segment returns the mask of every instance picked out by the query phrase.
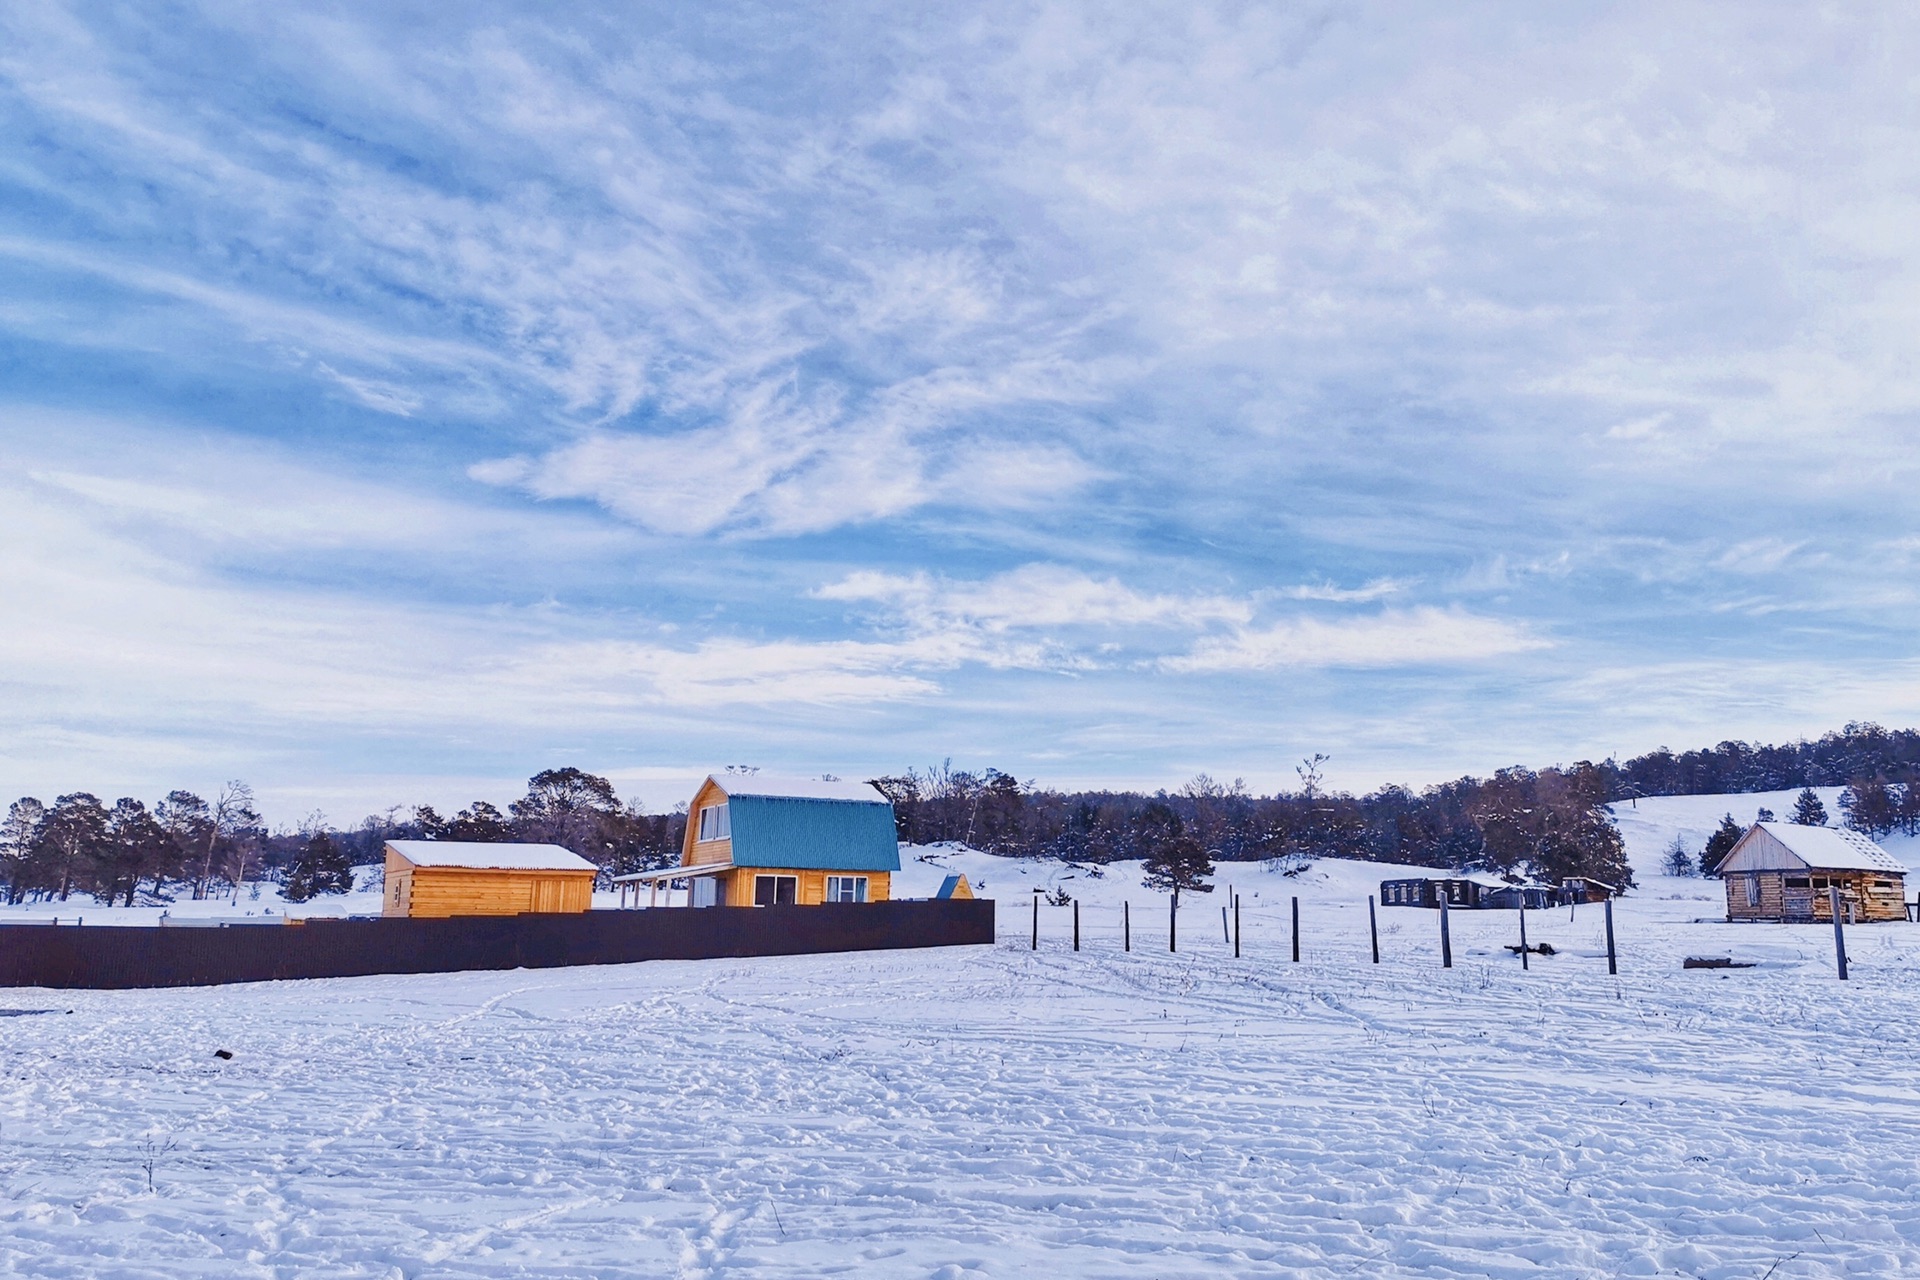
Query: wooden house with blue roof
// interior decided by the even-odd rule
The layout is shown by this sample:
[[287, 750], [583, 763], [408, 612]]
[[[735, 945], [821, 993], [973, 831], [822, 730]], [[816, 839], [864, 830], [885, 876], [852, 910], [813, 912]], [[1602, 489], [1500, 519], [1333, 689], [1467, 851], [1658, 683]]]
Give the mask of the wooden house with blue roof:
[[762, 774], [709, 775], [697, 791], [690, 806], [680, 866], [619, 878], [628, 882], [659, 884], [685, 880], [691, 906], [773, 906], [886, 901], [891, 895], [891, 875], [901, 867], [892, 803], [867, 783], [789, 778]]

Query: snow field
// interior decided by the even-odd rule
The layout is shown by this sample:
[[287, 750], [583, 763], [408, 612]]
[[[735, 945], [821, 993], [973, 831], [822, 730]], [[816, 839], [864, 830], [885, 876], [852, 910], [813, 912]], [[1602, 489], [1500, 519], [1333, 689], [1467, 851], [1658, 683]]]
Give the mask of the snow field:
[[[1367, 963], [1364, 901], [1380, 867], [1325, 863], [1296, 878], [1240, 867], [1246, 957], [1235, 962], [1219, 934], [1218, 894], [1185, 900], [1180, 954], [1165, 953], [1164, 903], [1116, 867], [1103, 877], [958, 853], [1005, 903], [995, 948], [97, 993], [0, 992], [0, 1005], [56, 1012], [0, 1019], [0, 1272], [55, 1276], [1139, 1276], [1816, 1276], [1920, 1274], [1920, 1105], [1912, 1063], [1920, 1046], [1920, 925], [1854, 929], [1854, 981], [1834, 981], [1826, 929], [1697, 924], [1702, 898], [1651, 896], [1619, 906], [1622, 976], [1606, 978], [1596, 909], [1530, 913], [1530, 933], [1567, 950], [1523, 974], [1510, 954], [1512, 913], [1455, 913], [1456, 969], [1440, 970], [1431, 911], [1382, 909], [1384, 965]], [[1028, 882], [1069, 874], [1085, 894], [1082, 953], [1068, 951], [1069, 909], [1042, 907], [1042, 951], [1028, 951]], [[1682, 955], [1737, 953], [1761, 965], [1727, 974], [1680, 971]], [[1302, 896], [1305, 961], [1286, 960], [1287, 897]], [[1138, 906], [1133, 953], [1118, 950], [1117, 903]]]
[[[1138, 867], [1016, 863], [967, 850], [907, 849], [900, 893], [926, 896], [951, 869], [1000, 901], [1000, 943], [990, 948], [359, 979], [145, 992], [0, 991], [0, 1025], [0, 1273], [42, 1276], [688, 1277], [1612, 1277], [1806, 1277], [1920, 1275], [1920, 924], [1851, 929], [1852, 982], [1835, 980], [1827, 927], [1725, 925], [1719, 883], [1649, 876], [1674, 828], [1717, 822], [1732, 796], [1647, 801], [1622, 822], [1643, 888], [1616, 908], [1622, 974], [1607, 977], [1599, 908], [1529, 913], [1529, 937], [1561, 950], [1520, 971], [1513, 912], [1453, 913], [1456, 968], [1440, 969], [1435, 912], [1380, 908], [1383, 965], [1368, 962], [1365, 897], [1398, 868], [1326, 860], [1292, 877], [1249, 863], [1220, 869], [1242, 896], [1243, 958], [1234, 960], [1219, 928], [1224, 892], [1183, 898], [1179, 954], [1166, 953], [1166, 898], [1140, 888]], [[1084, 951], [1070, 952], [1071, 909], [1041, 906], [1041, 951], [1028, 950], [1033, 887], [1080, 898]], [[1681, 970], [1686, 954], [1733, 955], [1757, 967], [1727, 972]], [[1288, 899], [1301, 898], [1304, 962], [1288, 962]], [[1120, 902], [1134, 906], [1134, 952], [1120, 951]]]

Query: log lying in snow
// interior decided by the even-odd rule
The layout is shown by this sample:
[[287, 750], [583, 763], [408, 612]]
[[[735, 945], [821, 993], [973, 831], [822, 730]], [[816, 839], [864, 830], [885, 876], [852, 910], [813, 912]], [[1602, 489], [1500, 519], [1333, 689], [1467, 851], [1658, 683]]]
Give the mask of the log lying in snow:
[[1708, 957], [1690, 956], [1683, 960], [1683, 969], [1722, 969], [1755, 967], [1754, 962], [1737, 962], [1728, 957]]

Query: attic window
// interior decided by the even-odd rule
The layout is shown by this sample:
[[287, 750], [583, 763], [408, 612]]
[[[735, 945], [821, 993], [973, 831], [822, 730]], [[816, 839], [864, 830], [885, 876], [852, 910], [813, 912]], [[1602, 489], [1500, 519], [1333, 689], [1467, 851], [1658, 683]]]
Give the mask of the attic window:
[[718, 840], [730, 838], [730, 821], [728, 805], [724, 803], [703, 808], [699, 811], [698, 841]]

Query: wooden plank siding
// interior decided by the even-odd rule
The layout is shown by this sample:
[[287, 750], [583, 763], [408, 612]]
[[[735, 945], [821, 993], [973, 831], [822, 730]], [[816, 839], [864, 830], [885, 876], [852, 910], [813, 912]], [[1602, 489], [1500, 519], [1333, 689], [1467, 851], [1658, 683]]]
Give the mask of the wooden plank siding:
[[690, 852], [683, 864], [691, 866], [721, 864], [731, 861], [732, 847], [730, 838], [705, 841], [694, 841], [691, 845]]
[[725, 791], [709, 778], [701, 786], [688, 810], [688, 818], [684, 839], [682, 865], [707, 865], [730, 862], [732, 858], [732, 843], [730, 838], [699, 840], [700, 814], [703, 809], [716, 804], [725, 805], [728, 800]]
[[[1902, 921], [1906, 919], [1904, 886], [1901, 877], [1873, 871], [1798, 871], [1782, 869], [1732, 873], [1726, 878], [1727, 912], [1730, 921], [1831, 921], [1827, 889], [1830, 884], [1841, 888], [1843, 919], [1847, 905], [1852, 904], [1856, 922]], [[1788, 916], [1789, 878], [1797, 883], [1791, 887], [1797, 908]], [[1751, 901], [1750, 885], [1758, 887], [1758, 903]], [[1811, 912], [1801, 910], [1797, 904], [1805, 900]]]
[[506, 870], [415, 866], [390, 850], [387, 859], [387, 885], [382, 914], [418, 918], [585, 912], [591, 908], [594, 871]]
[[890, 872], [883, 872], [763, 868], [740, 868], [716, 878], [725, 883], [725, 903], [731, 906], [755, 906], [755, 879], [759, 876], [790, 876], [798, 879], [796, 905], [822, 905], [825, 901], [826, 879], [830, 876], [861, 876], [868, 880], [868, 902], [878, 902], [890, 899]]

